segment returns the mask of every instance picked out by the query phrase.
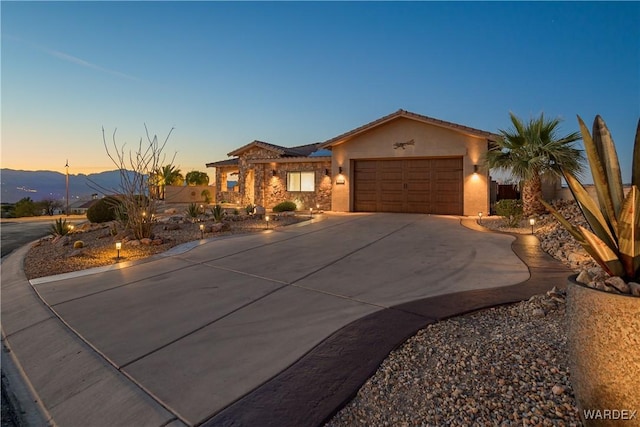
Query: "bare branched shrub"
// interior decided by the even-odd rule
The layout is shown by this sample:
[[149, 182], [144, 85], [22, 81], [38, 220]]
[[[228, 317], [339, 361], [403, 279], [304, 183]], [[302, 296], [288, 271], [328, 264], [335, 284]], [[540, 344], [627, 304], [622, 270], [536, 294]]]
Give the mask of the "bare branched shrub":
[[136, 150], [125, 152], [126, 143], [119, 146], [116, 140], [116, 130], [112, 136], [112, 148], [107, 144], [104, 129], [102, 129], [104, 146], [108, 156], [120, 171], [120, 193], [116, 196], [120, 202], [117, 215], [124, 228], [133, 232], [134, 236], [138, 239], [151, 237], [153, 216], [156, 211], [156, 198], [152, 196], [150, 177], [160, 166], [165, 161], [163, 151], [172, 132], [172, 128], [163, 142], [159, 143], [157, 135], [151, 137], [145, 124], [146, 142], [141, 138]]

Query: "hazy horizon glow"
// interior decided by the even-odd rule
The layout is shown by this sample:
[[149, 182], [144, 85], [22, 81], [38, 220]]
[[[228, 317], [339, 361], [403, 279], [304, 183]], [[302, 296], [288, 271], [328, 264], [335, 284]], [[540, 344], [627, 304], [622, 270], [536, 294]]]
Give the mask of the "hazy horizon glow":
[[70, 174], [94, 173], [117, 168], [107, 157], [102, 140], [103, 126], [110, 145], [112, 132], [117, 128], [116, 141], [133, 149], [145, 135], [144, 125], [161, 140], [174, 128], [164, 153], [185, 173], [193, 169], [211, 173], [204, 164], [227, 158], [227, 153], [255, 139], [289, 147], [323, 141], [400, 109], [493, 132], [509, 127], [509, 111], [524, 119], [540, 113], [564, 119], [562, 133], [578, 131], [577, 114], [590, 126], [597, 113], [605, 119], [617, 145], [625, 183], [630, 180], [632, 147], [640, 109], [640, 2], [2, 2], [2, 168], [64, 172], [67, 158]]

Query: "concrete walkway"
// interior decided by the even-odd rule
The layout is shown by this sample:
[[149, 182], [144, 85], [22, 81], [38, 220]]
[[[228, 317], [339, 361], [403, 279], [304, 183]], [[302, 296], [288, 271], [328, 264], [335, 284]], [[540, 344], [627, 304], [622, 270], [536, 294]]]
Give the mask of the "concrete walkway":
[[[517, 301], [564, 283], [571, 272], [540, 252], [536, 237], [480, 232], [461, 226], [459, 218], [396, 214], [330, 215], [325, 221], [263, 233], [210, 240], [184, 253], [172, 253], [122, 268], [101, 269], [99, 273], [74, 275], [26, 281], [20, 265], [25, 248], [2, 263], [2, 325], [4, 342], [38, 396], [44, 413], [60, 425], [245, 425], [312, 426], [320, 424], [353, 395], [391, 350], [424, 326], [439, 319], [493, 305]], [[465, 225], [477, 229], [473, 220], [462, 220]]]

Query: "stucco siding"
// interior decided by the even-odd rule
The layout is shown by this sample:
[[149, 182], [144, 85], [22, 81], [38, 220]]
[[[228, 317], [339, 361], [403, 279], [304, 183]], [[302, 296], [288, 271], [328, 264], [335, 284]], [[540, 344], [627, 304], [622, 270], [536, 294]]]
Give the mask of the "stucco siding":
[[[334, 211], [353, 211], [353, 196], [350, 181], [353, 176], [352, 169], [353, 159], [372, 159], [381, 158], [398, 159], [414, 157], [428, 158], [435, 157], [463, 157], [464, 215], [475, 215], [479, 212], [487, 213], [489, 208], [489, 191], [487, 171], [481, 169], [474, 175], [474, 165], [478, 164], [487, 148], [487, 139], [401, 117], [351, 138], [332, 147], [332, 178], [333, 182], [332, 207]], [[395, 143], [408, 143], [402, 147], [394, 148]], [[344, 177], [344, 184], [338, 184], [338, 180]], [[340, 166], [342, 170], [342, 177], [338, 174]]]

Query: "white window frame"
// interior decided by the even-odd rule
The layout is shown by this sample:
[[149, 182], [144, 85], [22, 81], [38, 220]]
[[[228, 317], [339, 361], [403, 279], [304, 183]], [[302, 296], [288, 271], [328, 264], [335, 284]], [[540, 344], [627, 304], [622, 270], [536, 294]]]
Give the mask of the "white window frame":
[[315, 192], [315, 171], [292, 171], [287, 173], [287, 192]]

